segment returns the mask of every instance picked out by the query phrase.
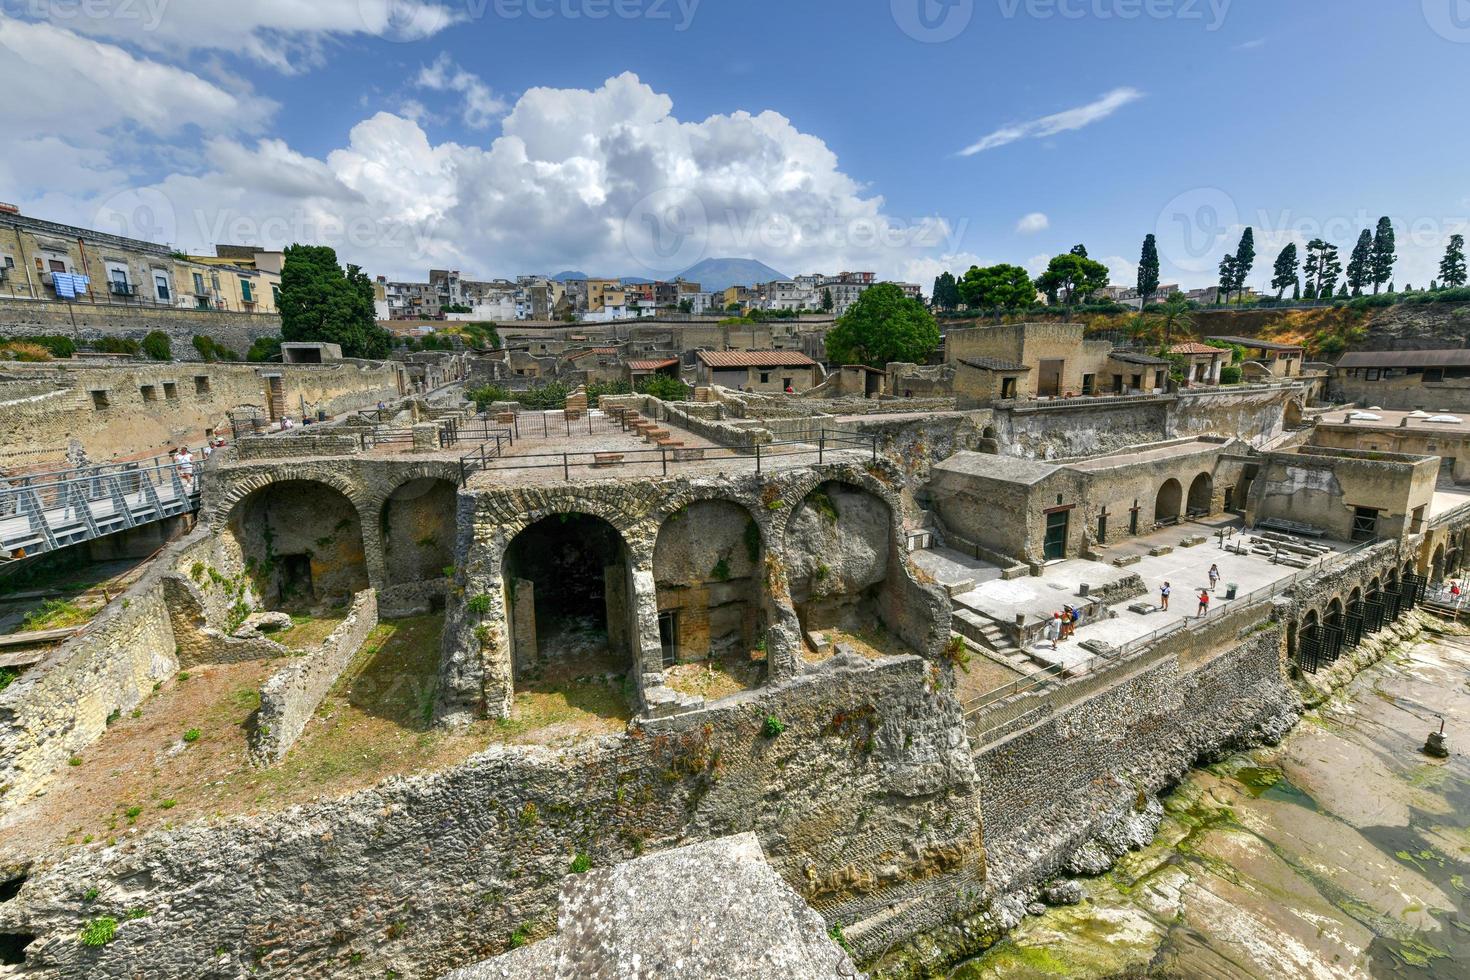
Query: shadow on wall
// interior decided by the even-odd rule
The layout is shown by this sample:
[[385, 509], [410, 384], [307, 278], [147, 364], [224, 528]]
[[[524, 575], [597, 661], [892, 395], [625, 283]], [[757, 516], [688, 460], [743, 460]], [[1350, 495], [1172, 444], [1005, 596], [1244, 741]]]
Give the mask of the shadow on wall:
[[664, 665], [732, 654], [750, 654], [763, 630], [761, 565], [762, 541], [759, 525], [745, 508], [730, 501], [706, 500], [693, 503], [672, 514], [659, 529], [653, 563], [660, 621], [660, 638]]
[[888, 575], [892, 549], [892, 511], [886, 502], [871, 492], [845, 483], [830, 480], [808, 494], [793, 512], [786, 534], [786, 563], [793, 601], [804, 631], [837, 628], [859, 632], [883, 625], [879, 607], [879, 594]]
[[266, 608], [307, 607], [319, 604], [346, 605], [357, 592], [369, 587], [360, 519], [354, 504], [338, 490], [316, 481], [294, 480], [271, 484], [252, 493], [233, 508], [226, 533], [242, 556], [244, 566]]

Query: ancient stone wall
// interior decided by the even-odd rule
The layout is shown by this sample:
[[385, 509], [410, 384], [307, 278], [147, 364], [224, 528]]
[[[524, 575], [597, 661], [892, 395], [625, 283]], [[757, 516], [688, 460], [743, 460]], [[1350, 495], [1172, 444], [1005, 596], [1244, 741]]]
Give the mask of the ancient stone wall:
[[1195, 760], [1237, 745], [1280, 736], [1294, 720], [1300, 703], [1282, 676], [1283, 630], [1265, 620], [1266, 613], [1257, 608], [1244, 617], [1223, 617], [1207, 637], [1182, 636], [1170, 642], [1188, 643], [1194, 657], [1164, 654], [1145, 668], [1036, 725], [984, 746], [976, 753], [991, 889], [997, 893], [1032, 886], [1062, 872], [1068, 857], [1102, 829], [1178, 778]]
[[293, 660], [289, 665], [269, 678], [261, 690], [260, 706], [249, 740], [252, 759], [259, 764], [270, 764], [282, 759], [295, 742], [321, 702], [378, 622], [376, 594], [368, 588], [356, 595], [346, 617], [317, 648]]
[[994, 411], [994, 424], [1003, 453], [1029, 459], [1051, 459], [1083, 456], [1122, 450], [1134, 445], [1161, 441], [1169, 437], [1169, 400], [1164, 397], [1139, 397], [1099, 400], [1094, 404], [1065, 403], [1051, 406], [1041, 403], [997, 407]]
[[275, 436], [248, 436], [240, 438], [235, 445], [236, 458], [242, 461], [249, 461], [269, 459], [303, 458], [354, 454], [362, 450], [361, 436], [304, 432], [300, 434], [286, 434]]
[[115, 366], [75, 365], [65, 362], [7, 368], [13, 380], [0, 393], [5, 395], [12, 384], [23, 390], [31, 377], [46, 387], [47, 394], [25, 394], [0, 402], [0, 446], [26, 450], [11, 461], [15, 464], [34, 465], [61, 460], [70, 439], [79, 440], [95, 463], [150, 452], [161, 452], [186, 441], [196, 446], [207, 428], [230, 438], [228, 411], [245, 405], [263, 410], [267, 400], [265, 372], [282, 376], [282, 401], [287, 411], [298, 416], [303, 405], [313, 413], [319, 408], [332, 415], [399, 398], [400, 367], [390, 362], [352, 362], [324, 365], [280, 365], [148, 363], [136, 362]]
[[151, 331], [161, 331], [169, 335], [174, 356], [181, 360], [203, 360], [191, 343], [194, 335], [203, 335], [243, 356], [256, 339], [279, 336], [281, 329], [279, 316], [274, 314], [183, 310], [160, 307], [129, 307], [119, 304], [66, 303], [0, 299], [0, 337], [23, 337], [50, 334], [63, 334], [86, 344], [105, 337], [141, 340]]
[[[934, 668], [917, 657], [874, 661], [838, 657], [780, 685], [701, 712], [558, 750], [531, 746], [495, 746], [452, 769], [394, 780], [342, 799], [271, 813], [158, 831], [114, 846], [74, 847], [36, 864], [16, 897], [0, 905], [0, 932], [32, 934], [26, 969], [102, 978], [260, 975], [311, 977], [432, 976], [506, 949], [518, 928], [549, 929], [571, 860], [583, 852], [599, 867], [688, 842], [747, 831], [757, 833], [773, 867], [830, 923], [846, 925], [848, 939], [864, 954], [976, 907], [984, 875], [972, 764], [956, 703], [935, 682]], [[75, 940], [85, 920], [110, 914], [120, 922], [113, 942], [94, 950]], [[767, 716], [786, 725], [777, 738], [761, 733]]]

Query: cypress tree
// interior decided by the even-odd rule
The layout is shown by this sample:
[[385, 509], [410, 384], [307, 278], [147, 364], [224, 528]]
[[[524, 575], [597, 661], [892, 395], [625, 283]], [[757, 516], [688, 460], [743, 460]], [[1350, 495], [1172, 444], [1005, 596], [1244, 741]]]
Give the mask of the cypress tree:
[[1371, 275], [1376, 295], [1379, 291], [1379, 287], [1386, 282], [1391, 282], [1392, 273], [1396, 260], [1396, 247], [1395, 232], [1389, 217], [1380, 217], [1373, 241], [1371, 267]]
[[1274, 264], [1271, 286], [1277, 291], [1277, 297], [1279, 301], [1288, 285], [1296, 287], [1294, 298], [1300, 298], [1300, 282], [1297, 272], [1298, 260], [1297, 247], [1293, 241], [1287, 244], [1280, 252]]
[[1467, 279], [1467, 268], [1464, 247], [1464, 236], [1459, 233], [1450, 237], [1445, 256], [1440, 265], [1440, 281], [1445, 288], [1459, 288], [1465, 286]]
[[1352, 252], [1347, 268], [1347, 282], [1352, 288], [1352, 294], [1356, 296], [1361, 295], [1362, 287], [1372, 282], [1372, 263], [1373, 235], [1364, 228]]
[[1141, 300], [1140, 308], [1148, 306], [1149, 302], [1156, 293], [1160, 284], [1160, 265], [1155, 235], [1148, 234], [1143, 243], [1137, 278], [1137, 290]]

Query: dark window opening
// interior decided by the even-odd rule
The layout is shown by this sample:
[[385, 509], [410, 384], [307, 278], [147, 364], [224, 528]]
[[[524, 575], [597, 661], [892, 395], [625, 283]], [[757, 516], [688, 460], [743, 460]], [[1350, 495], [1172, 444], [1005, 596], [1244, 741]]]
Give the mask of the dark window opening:
[[677, 611], [668, 611], [660, 613], [658, 618], [662, 663], [665, 668], [673, 667], [678, 662], [677, 625]]
[[196, 376], [194, 379], [195, 391], [196, 395], [206, 395], [210, 393], [210, 380], [208, 376]]
[[1444, 379], [1444, 372], [1442, 368], [1425, 368], [1423, 372], [1423, 381], [1427, 383], [1436, 382], [1442, 382]]
[[1352, 536], [1352, 541], [1371, 541], [1377, 538], [1377, 529], [1379, 510], [1375, 508], [1357, 507], [1354, 514]]
[[1062, 510], [1047, 515], [1046, 535], [1044, 549], [1044, 558], [1049, 561], [1065, 558], [1070, 510]]
[[165, 400], [177, 400], [177, 385], [173, 382], [165, 382], [163, 385]]
[[110, 404], [107, 391], [101, 390], [93, 390], [90, 393], [95, 410], [103, 410], [109, 408]]
[[155, 387], [151, 385], [144, 385], [139, 388], [143, 402], [153, 402], [158, 400], [157, 395], [157, 391]]
[[282, 575], [279, 588], [279, 601], [285, 603], [294, 598], [313, 598], [314, 594], [310, 555], [302, 554], [280, 555], [281, 571]]
[[1017, 392], [1017, 378], [1003, 378], [1001, 382], [1001, 399], [1015, 399]]
[[1096, 382], [1096, 375], [1092, 374], [1084, 374], [1082, 381], [1082, 395], [1092, 396], [1095, 392]]
[[23, 965], [25, 960], [25, 949], [34, 941], [35, 936], [30, 934], [8, 933], [0, 933], [0, 965]]

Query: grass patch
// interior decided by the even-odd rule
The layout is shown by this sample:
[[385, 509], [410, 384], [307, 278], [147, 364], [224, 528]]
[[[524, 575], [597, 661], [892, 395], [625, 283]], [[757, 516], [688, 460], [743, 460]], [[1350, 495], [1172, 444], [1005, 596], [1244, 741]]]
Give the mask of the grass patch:
[[48, 599], [38, 608], [27, 614], [21, 623], [21, 631], [26, 632], [58, 629], [86, 624], [92, 617], [93, 612], [83, 609], [69, 600], [57, 599]]

